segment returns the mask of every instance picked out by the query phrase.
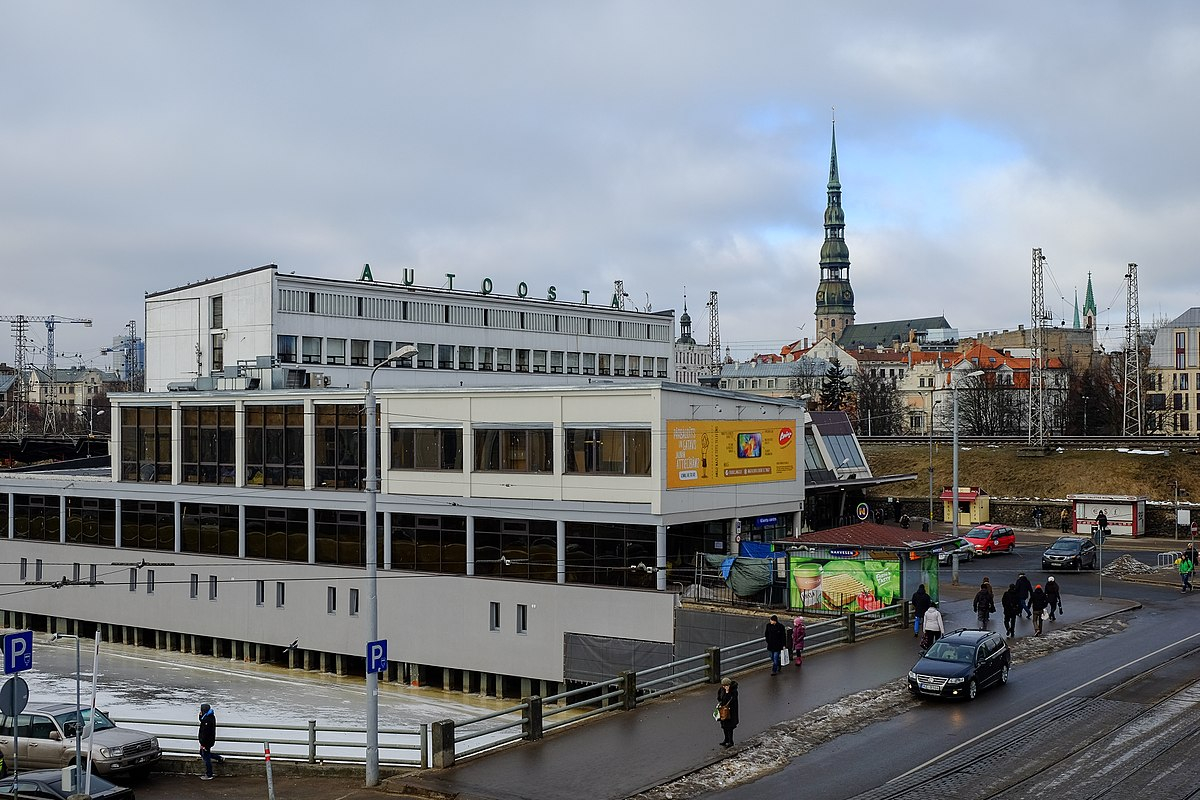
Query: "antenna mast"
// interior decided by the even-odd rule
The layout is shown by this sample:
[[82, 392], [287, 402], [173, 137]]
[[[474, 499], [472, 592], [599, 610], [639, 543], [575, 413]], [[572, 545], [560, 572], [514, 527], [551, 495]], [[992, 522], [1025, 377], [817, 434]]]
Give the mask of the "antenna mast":
[[1030, 367], [1029, 428], [1028, 444], [1044, 448], [1046, 443], [1046, 401], [1044, 351], [1045, 347], [1045, 324], [1046, 318], [1043, 276], [1045, 260], [1041, 248], [1033, 248], [1032, 256], [1031, 330], [1030, 335], [1031, 350]]
[[1125, 346], [1125, 368], [1123, 392], [1123, 436], [1139, 436], [1142, 432], [1142, 418], [1140, 352], [1140, 319], [1138, 293], [1137, 263], [1129, 263], [1125, 276], [1127, 283], [1127, 312]]
[[713, 375], [720, 376], [722, 360], [721, 360], [718, 302], [718, 291], [710, 291], [709, 300], [707, 304], [709, 311], [709, 332], [710, 368]]

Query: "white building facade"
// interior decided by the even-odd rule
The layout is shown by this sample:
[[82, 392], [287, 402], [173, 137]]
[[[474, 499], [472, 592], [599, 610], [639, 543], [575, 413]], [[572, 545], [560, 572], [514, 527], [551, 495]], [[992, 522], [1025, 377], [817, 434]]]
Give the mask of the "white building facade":
[[521, 385], [643, 378], [670, 379], [673, 374], [674, 312], [648, 313], [609, 305], [607, 295], [580, 292], [580, 302], [562, 302], [554, 285], [535, 298], [526, 284], [518, 283], [515, 295], [501, 295], [485, 277], [477, 290], [417, 287], [412, 270], [404, 270], [402, 283], [375, 282], [368, 267], [358, 281], [281, 274], [277, 266], [270, 265], [146, 296], [146, 391], [188, 388], [304, 388], [361, 386], [370, 370], [403, 345], [414, 345], [419, 353], [379, 372], [377, 385], [411, 385], [414, 379], [397, 374], [404, 369], [422, 370], [422, 384], [440, 386]]
[[[770, 540], [797, 531], [804, 501], [803, 411], [799, 403], [641, 380], [629, 383], [549, 387], [379, 389], [381, 490], [377, 502], [380, 636], [388, 640], [391, 678], [416, 681], [429, 670], [454, 671], [464, 686], [491, 685], [479, 675], [558, 683], [574, 676], [566, 655], [572, 640], [601, 639], [619, 663], [619, 641], [670, 653], [675, 635], [676, 583], [691, 582], [696, 552], [733, 552], [736, 538]], [[114, 461], [110, 475], [31, 473], [0, 477], [0, 561], [9, 584], [59, 580], [81, 584], [6, 595], [4, 613], [60, 618], [198, 640], [197, 652], [235, 652], [246, 643], [278, 650], [299, 639], [293, 655], [307, 665], [333, 658], [361, 672], [367, 600], [363, 391], [329, 389], [150, 393], [113, 396]]]

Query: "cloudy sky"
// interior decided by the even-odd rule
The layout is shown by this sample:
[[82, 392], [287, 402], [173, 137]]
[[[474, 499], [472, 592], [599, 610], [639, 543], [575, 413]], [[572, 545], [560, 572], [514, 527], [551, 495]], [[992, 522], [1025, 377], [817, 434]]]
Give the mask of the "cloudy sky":
[[[838, 147], [858, 322], [943, 314], [966, 335], [1030, 323], [1031, 247], [1044, 250], [1046, 303], [1057, 324], [1070, 320], [1091, 271], [1106, 346], [1122, 346], [1127, 262], [1138, 262], [1143, 326], [1200, 304], [1200, 138], [1200, 4], [1192, 2], [825, 3], [755, 0], [732, 2], [183, 2], [4, 0], [0, 7], [0, 313], [94, 318], [96, 326], [61, 325], [56, 349], [103, 365], [99, 350], [132, 319], [142, 328], [144, 294], [270, 262], [300, 274], [354, 278], [368, 261], [377, 280], [397, 280], [410, 267], [420, 285], [474, 287], [486, 276], [508, 294], [523, 280], [536, 295], [553, 283], [560, 299], [605, 298], [620, 278], [637, 307], [681, 308], [685, 290], [700, 342], [707, 341], [707, 293], [719, 291], [722, 342], [741, 358], [811, 334], [829, 156], [831, 107], [836, 107]], [[44, 327], [31, 328], [35, 363], [44, 361]], [[12, 361], [12, 340], [3, 330], [0, 359]]]

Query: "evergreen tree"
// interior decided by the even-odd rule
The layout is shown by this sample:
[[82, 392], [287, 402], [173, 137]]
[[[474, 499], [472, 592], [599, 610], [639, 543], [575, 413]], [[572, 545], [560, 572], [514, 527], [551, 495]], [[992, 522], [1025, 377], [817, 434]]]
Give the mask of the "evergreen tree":
[[838, 359], [834, 358], [830, 360], [830, 365], [826, 372], [821, 389], [821, 406], [822, 410], [832, 411], [845, 410], [848, 403], [849, 387], [847, 376]]

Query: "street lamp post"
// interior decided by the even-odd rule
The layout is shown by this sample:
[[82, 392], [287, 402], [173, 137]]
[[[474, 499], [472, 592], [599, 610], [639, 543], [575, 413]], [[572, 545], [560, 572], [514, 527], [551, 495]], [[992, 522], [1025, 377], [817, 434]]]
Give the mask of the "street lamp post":
[[79, 778], [82, 765], [81, 748], [81, 741], [84, 724], [82, 719], [81, 702], [81, 649], [80, 638], [76, 635], [56, 633], [52, 635], [52, 642], [66, 638], [75, 640], [76, 648], [76, 714], [75, 737], [75, 762], [73, 782], [73, 795], [82, 795]]
[[934, 516], [934, 476], [933, 453], [934, 410], [936, 404], [933, 398], [934, 389], [930, 389], [930, 400], [928, 417], [929, 437], [929, 465], [928, 469], [929, 477], [929, 519], [930, 525], [932, 525]]
[[[377, 552], [378, 529], [377, 514], [378, 475], [377, 460], [377, 415], [373, 381], [377, 370], [397, 359], [414, 355], [418, 349], [411, 345], [405, 345], [390, 354], [373, 368], [365, 385], [366, 459], [366, 566], [368, 585], [368, 643], [378, 641]], [[379, 785], [378, 674], [367, 667], [366, 785], [371, 787]]]
[[977, 370], [954, 379], [951, 384], [953, 404], [952, 415], [953, 419], [952, 464], [953, 469], [952, 482], [952, 533], [956, 539], [959, 534], [959, 492], [958, 469], [958, 392], [959, 382], [964, 379], [977, 377], [984, 374], [982, 370]]

